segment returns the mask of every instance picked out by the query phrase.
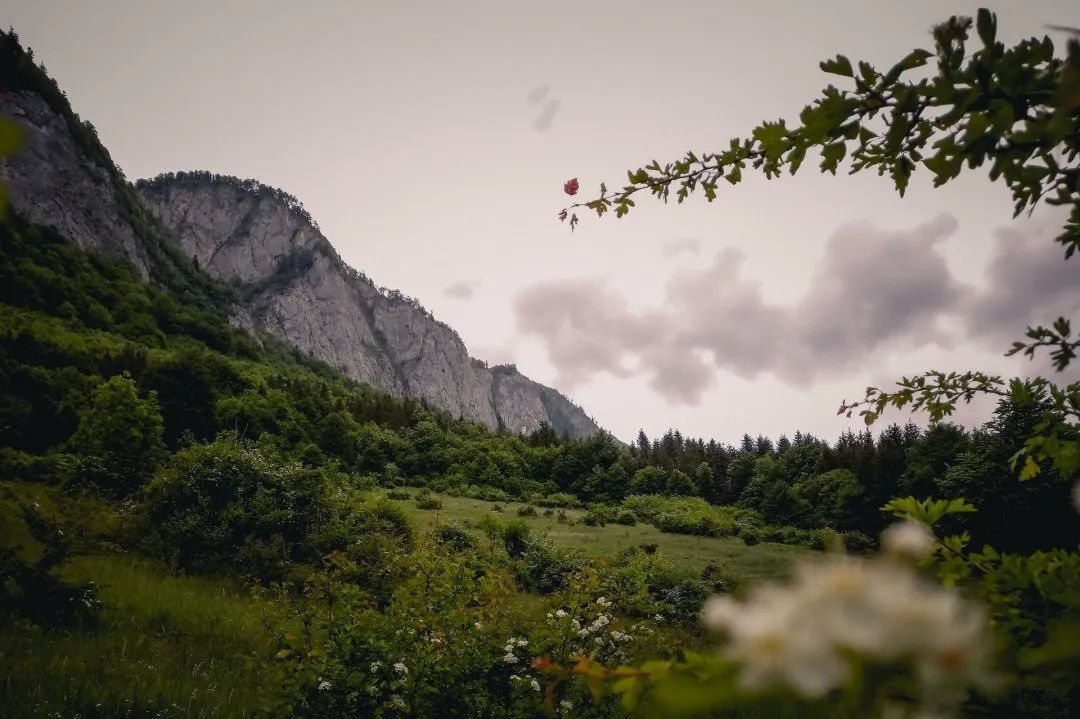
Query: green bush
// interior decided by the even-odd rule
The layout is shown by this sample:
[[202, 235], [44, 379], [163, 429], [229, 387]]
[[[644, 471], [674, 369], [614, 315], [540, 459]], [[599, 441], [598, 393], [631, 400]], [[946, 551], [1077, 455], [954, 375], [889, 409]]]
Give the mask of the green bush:
[[263, 448], [246, 444], [231, 436], [223, 436], [208, 444], [195, 444], [177, 452], [146, 488], [143, 504], [148, 528], [160, 551], [182, 567], [206, 571], [232, 565], [263, 578], [276, 576], [288, 562], [317, 559], [325, 548], [315, 543], [316, 531], [333, 524], [332, 508], [328, 500], [326, 472], [278, 458]]
[[581, 503], [576, 496], [568, 493], [559, 492], [550, 494], [546, 496], [536, 499], [535, 503], [540, 507], [563, 508], [576, 508], [581, 506]]
[[637, 523], [637, 517], [631, 510], [625, 509], [619, 509], [615, 515], [614, 522], [621, 525], [630, 526], [635, 526]]
[[424, 510], [441, 510], [443, 507], [442, 501], [430, 496], [417, 499], [416, 504], [416, 508]]
[[[59, 574], [71, 555], [72, 539], [57, 523], [45, 517], [36, 506], [21, 506], [21, 527], [30, 540], [28, 545], [0, 546], [0, 628], [17, 616], [43, 626], [66, 625], [93, 621], [100, 607], [97, 597], [97, 590], [93, 583], [73, 584], [63, 580]], [[5, 522], [11, 520], [14, 525], [17, 520], [4, 516]]]
[[461, 525], [455, 522], [451, 522], [446, 524], [440, 524], [436, 529], [434, 533], [437, 540], [457, 553], [476, 548], [476, 538]]
[[54, 483], [61, 484], [70, 480], [75, 461], [71, 455], [56, 453], [36, 455], [5, 447], [0, 449], [0, 477], [24, 481]]
[[128, 375], [117, 375], [95, 387], [89, 407], [82, 413], [77, 430], [67, 444], [79, 457], [74, 472], [74, 481], [92, 486], [113, 497], [126, 497], [143, 485], [165, 457], [164, 430], [156, 393], [151, 392], [144, 398], [140, 396], [135, 382]]
[[537, 511], [532, 505], [526, 505], [517, 509], [517, 516], [528, 517], [533, 517], [537, 516]]
[[570, 549], [557, 547], [548, 540], [526, 536], [514, 564], [516, 581], [522, 589], [539, 594], [548, 594], [565, 589], [573, 575], [584, 567], [585, 562], [580, 553]]
[[386, 492], [386, 498], [393, 500], [409, 500], [413, 497], [408, 491], [396, 489]]

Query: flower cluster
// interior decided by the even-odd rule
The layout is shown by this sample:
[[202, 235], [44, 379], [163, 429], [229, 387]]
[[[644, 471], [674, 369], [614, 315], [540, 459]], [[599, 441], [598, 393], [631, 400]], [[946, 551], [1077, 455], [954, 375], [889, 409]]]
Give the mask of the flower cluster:
[[908, 525], [891, 529], [882, 537], [887, 556], [875, 560], [839, 556], [799, 565], [790, 586], [766, 585], [753, 591], [744, 603], [725, 597], [712, 597], [703, 612], [707, 627], [725, 633], [728, 639], [723, 653], [740, 665], [739, 680], [744, 689], [756, 690], [783, 685], [809, 697], [821, 697], [850, 683], [858, 666], [889, 666], [907, 669], [922, 688], [924, 704], [955, 706], [973, 685], [986, 684], [989, 649], [985, 615], [953, 590], [924, 582], [909, 563], [895, 560], [923, 557], [932, 547], [925, 531]]

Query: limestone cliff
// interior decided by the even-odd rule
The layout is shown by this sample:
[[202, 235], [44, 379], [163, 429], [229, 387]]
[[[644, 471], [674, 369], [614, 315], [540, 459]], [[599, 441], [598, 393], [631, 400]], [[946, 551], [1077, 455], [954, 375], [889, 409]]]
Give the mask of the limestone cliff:
[[547, 421], [559, 432], [582, 437], [599, 429], [586, 414], [557, 391], [534, 382], [507, 366], [490, 368], [471, 358], [457, 333], [400, 292], [378, 288], [369, 278], [344, 263], [297, 200], [283, 192], [251, 181], [196, 172], [162, 176], [136, 184], [143, 203], [201, 267], [220, 280], [239, 286], [244, 306], [255, 324], [358, 379], [391, 392], [421, 398], [450, 413], [515, 432], [530, 431]]

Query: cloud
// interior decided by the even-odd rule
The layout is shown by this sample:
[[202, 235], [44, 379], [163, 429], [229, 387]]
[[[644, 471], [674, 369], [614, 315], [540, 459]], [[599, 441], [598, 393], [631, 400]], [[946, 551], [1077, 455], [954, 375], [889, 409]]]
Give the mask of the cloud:
[[514, 308], [519, 329], [526, 333], [540, 336], [546, 342], [548, 353], [559, 372], [558, 382], [560, 386], [571, 387], [605, 371], [621, 377], [630, 376], [635, 371], [627, 360], [646, 349], [655, 330], [658, 318], [637, 314], [629, 310], [624, 299], [606, 290], [602, 284], [588, 280], [568, 280], [538, 284], [523, 291], [517, 296]]
[[700, 250], [702, 243], [702, 239], [692, 238], [681, 238], [667, 241], [663, 243], [662, 252], [664, 256], [669, 258], [674, 257], [682, 253], [693, 254], [697, 254]]
[[481, 283], [478, 281], [468, 281], [460, 280], [452, 283], [445, 288], [443, 292], [445, 296], [457, 299], [470, 299], [474, 296], [475, 288]]
[[542, 338], [562, 383], [573, 386], [605, 371], [619, 377], [646, 374], [652, 387], [674, 403], [698, 404], [720, 368], [749, 379], [768, 372], [791, 384], [804, 385], [824, 375], [838, 375], [859, 368], [874, 351], [884, 346], [949, 345], [950, 337], [942, 323], [967, 303], [971, 291], [953, 278], [937, 245], [958, 229], [954, 218], [942, 217], [905, 232], [886, 232], [867, 224], [844, 226], [830, 238], [805, 295], [796, 303], [784, 305], [768, 301], [759, 284], [743, 276], [743, 253], [733, 249], [723, 250], [705, 269], [680, 271], [670, 278], [662, 308], [643, 312], [631, 311], [623, 299], [596, 282], [581, 280], [546, 283], [521, 292], [515, 306], [519, 329]]
[[1075, 316], [1080, 309], [1080, 279], [1075, 262], [1064, 262], [1064, 247], [1053, 240], [1060, 231], [1060, 223], [1045, 222], [1028, 224], [1022, 231], [1016, 228], [1003, 228], [996, 233], [994, 255], [987, 267], [984, 289], [972, 297], [966, 309], [965, 324], [969, 335], [984, 341], [989, 346], [1004, 351], [1013, 340], [1022, 338], [1027, 325], [1048, 324], [1060, 316]]
[[545, 132], [551, 129], [555, 117], [561, 108], [561, 101], [555, 98], [549, 98], [550, 89], [549, 85], [540, 85], [531, 90], [527, 97], [529, 103], [533, 105], [542, 105], [539, 114], [533, 119], [533, 127], [540, 132]]

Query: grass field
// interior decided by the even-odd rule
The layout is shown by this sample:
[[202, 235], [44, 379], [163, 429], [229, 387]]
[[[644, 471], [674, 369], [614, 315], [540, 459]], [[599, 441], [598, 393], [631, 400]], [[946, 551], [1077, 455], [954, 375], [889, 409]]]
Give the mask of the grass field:
[[[119, 717], [210, 717], [246, 715], [276, 699], [273, 692], [280, 685], [273, 660], [272, 636], [263, 625], [270, 607], [254, 599], [242, 583], [226, 579], [185, 576], [171, 571], [155, 560], [126, 554], [85, 554], [72, 557], [62, 575], [73, 582], [95, 582], [102, 610], [92, 625], [43, 629], [24, 623], [0, 624], [0, 716]], [[113, 513], [103, 502], [66, 496], [61, 503], [53, 487], [19, 482], [0, 482], [0, 546], [20, 546], [28, 559], [41, 554], [19, 518], [19, 507], [36, 503], [45, 516], [62, 518], [69, 531], [90, 534], [113, 521]]]
[[[764, 543], [750, 547], [735, 537], [716, 538], [664, 533], [649, 525], [640, 523], [632, 527], [614, 524], [598, 527], [558, 522], [557, 516], [544, 517], [539, 507], [537, 517], [519, 517], [527, 522], [536, 534], [545, 535], [558, 545], [582, 550], [594, 556], [609, 554], [646, 542], [655, 542], [661, 552], [672, 560], [698, 570], [708, 562], [716, 562], [728, 574], [741, 582], [785, 575], [793, 559], [806, 553], [805, 549], [788, 545]], [[423, 531], [438, 522], [454, 521], [473, 524], [492, 511], [493, 503], [469, 498], [431, 495], [442, 501], [442, 510], [420, 510], [414, 500], [395, 500], [411, 515]], [[502, 503], [503, 511], [496, 515], [503, 519], [518, 518], [517, 510], [524, 505], [517, 503]], [[577, 510], [565, 510], [570, 518], [579, 518], [584, 512]]]
[[103, 609], [95, 626], [44, 630], [18, 625], [0, 632], [0, 696], [7, 716], [179, 716], [198, 717], [243, 715], [271, 700], [275, 681], [269, 634], [262, 626], [263, 608], [242, 587], [226, 581], [174, 575], [148, 559], [119, 556], [75, 556], [64, 574], [72, 579], [97, 582]]

